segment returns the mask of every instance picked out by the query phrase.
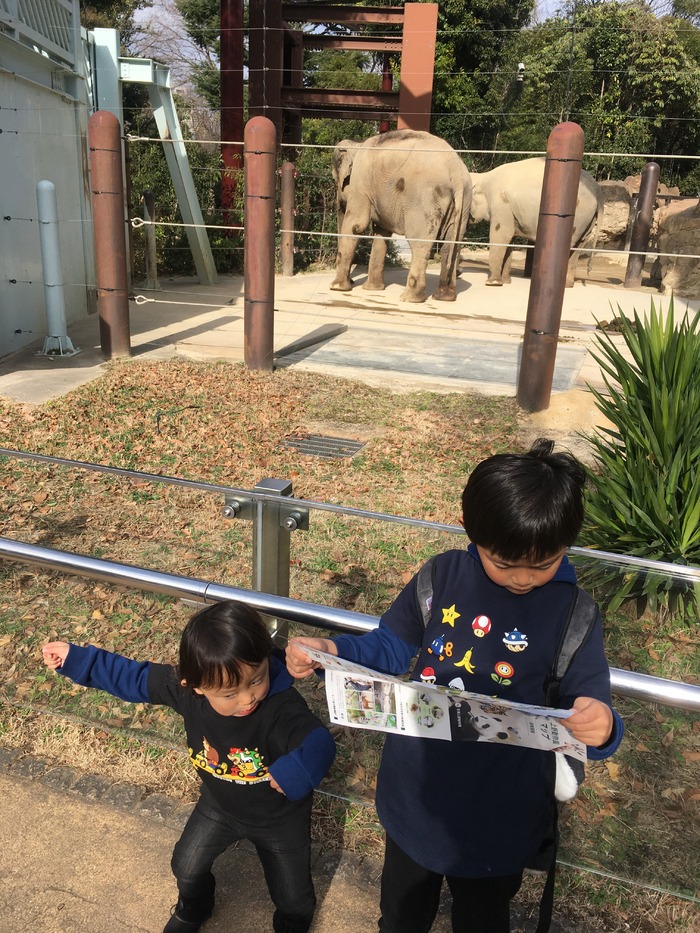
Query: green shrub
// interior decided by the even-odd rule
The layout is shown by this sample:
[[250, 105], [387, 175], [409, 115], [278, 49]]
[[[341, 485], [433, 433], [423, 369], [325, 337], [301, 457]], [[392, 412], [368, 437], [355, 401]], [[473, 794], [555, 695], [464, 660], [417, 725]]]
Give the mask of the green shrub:
[[[607, 394], [590, 387], [599, 410], [611, 424], [586, 437], [592, 445], [595, 465], [589, 472], [587, 516], [582, 538], [584, 546], [681, 565], [700, 565], [700, 311], [691, 320], [687, 311], [676, 327], [672, 298], [664, 321], [652, 302], [648, 320], [642, 320], [635, 310], [633, 320], [626, 319], [619, 308], [618, 327], [632, 362], [606, 331], [599, 334], [593, 356], [602, 368]], [[607, 589], [615, 589], [608, 605], [612, 610], [633, 597], [642, 608], [685, 616], [700, 609], [700, 585], [689, 579], [677, 581], [651, 572], [626, 572], [621, 588], [619, 569], [609, 580]], [[605, 571], [597, 571], [597, 583], [601, 584]]]

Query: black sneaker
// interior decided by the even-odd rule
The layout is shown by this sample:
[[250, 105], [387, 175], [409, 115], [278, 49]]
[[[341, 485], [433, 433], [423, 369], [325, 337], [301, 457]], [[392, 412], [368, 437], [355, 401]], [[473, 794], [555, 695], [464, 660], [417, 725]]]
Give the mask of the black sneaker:
[[164, 928], [163, 933], [196, 933], [204, 922], [211, 917], [213, 908], [200, 906], [186, 907], [181, 897], [174, 907], [172, 912], [172, 916]]

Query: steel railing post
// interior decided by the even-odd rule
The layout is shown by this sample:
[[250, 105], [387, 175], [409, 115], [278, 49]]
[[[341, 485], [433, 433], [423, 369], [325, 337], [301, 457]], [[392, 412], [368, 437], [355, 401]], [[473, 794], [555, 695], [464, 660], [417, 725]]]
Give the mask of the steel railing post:
[[[253, 573], [252, 586], [256, 591], [287, 597], [289, 593], [290, 569], [290, 535], [292, 531], [308, 527], [308, 511], [285, 503], [283, 499], [293, 497], [292, 481], [269, 478], [260, 481], [254, 488], [253, 492], [280, 497], [273, 499], [259, 499], [254, 502], [253, 519]], [[288, 633], [288, 622], [275, 619], [271, 625], [272, 636], [278, 643], [286, 640]]]

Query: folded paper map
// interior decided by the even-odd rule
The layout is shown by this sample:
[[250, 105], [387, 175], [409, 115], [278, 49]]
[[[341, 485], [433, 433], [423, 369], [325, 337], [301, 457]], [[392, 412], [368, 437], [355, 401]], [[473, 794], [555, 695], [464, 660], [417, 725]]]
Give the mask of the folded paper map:
[[455, 741], [481, 741], [561, 752], [582, 761], [586, 760], [586, 746], [573, 737], [562, 723], [573, 711], [519, 703], [434, 684], [403, 680], [304, 646], [304, 652], [324, 669], [327, 701], [331, 721], [341, 725], [391, 733]]

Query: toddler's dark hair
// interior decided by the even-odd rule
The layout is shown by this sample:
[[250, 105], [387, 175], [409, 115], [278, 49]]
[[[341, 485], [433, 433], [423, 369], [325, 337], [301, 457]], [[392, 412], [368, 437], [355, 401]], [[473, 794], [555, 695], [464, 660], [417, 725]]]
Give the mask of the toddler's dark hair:
[[541, 438], [534, 442], [529, 452], [522, 454], [507, 453], [492, 456], [478, 464], [470, 476], [462, 495], [463, 524], [470, 541], [487, 549], [505, 560], [529, 559], [538, 562], [573, 544], [580, 531], [584, 515], [583, 491], [586, 478], [585, 470], [576, 458], [568, 452], [553, 453], [554, 441]]
[[224, 601], [209, 606], [195, 614], [188, 622], [181, 636], [178, 675], [192, 688], [218, 689], [238, 685], [245, 667], [259, 665], [271, 655], [273, 647], [272, 639], [260, 614], [253, 608], [244, 603], [235, 601]]

